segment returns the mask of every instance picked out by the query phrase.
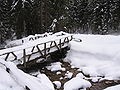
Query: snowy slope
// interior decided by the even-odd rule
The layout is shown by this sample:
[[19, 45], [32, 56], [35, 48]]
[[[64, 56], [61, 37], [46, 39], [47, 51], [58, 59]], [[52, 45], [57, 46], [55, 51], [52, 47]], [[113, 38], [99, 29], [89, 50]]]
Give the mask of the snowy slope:
[[70, 64], [77, 67], [85, 74], [94, 77], [105, 76], [104, 80], [105, 79], [109, 79], [111, 80], [116, 79], [120, 79], [120, 64], [119, 66], [120, 60], [120, 36], [114, 36], [108, 35], [104, 36], [100, 35], [74, 35], [75, 38], [82, 39], [82, 42], [72, 41], [70, 43], [70, 48], [71, 48], [65, 60], [66, 61], [72, 63]]

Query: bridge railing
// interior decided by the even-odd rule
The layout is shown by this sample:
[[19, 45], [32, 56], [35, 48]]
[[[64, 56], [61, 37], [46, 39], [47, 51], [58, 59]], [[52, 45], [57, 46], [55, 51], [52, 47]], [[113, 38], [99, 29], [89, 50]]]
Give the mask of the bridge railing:
[[25, 67], [27, 65], [25, 64], [33, 59], [35, 59], [35, 57], [37, 58], [39, 57], [46, 58], [48, 54], [57, 50], [62, 50], [60, 49], [67, 46], [67, 42], [68, 43], [74, 38], [72, 37], [74, 36], [70, 35], [65, 37], [55, 39], [55, 40], [42, 43], [34, 45], [35, 46], [25, 47], [19, 48], [14, 50], [13, 48], [13, 50], [11, 49], [3, 50], [3, 53], [0, 49], [0, 56], [4, 57], [5, 61], [10, 60], [8, 59], [13, 59], [9, 61], [14, 61], [20, 59], [21, 59]]

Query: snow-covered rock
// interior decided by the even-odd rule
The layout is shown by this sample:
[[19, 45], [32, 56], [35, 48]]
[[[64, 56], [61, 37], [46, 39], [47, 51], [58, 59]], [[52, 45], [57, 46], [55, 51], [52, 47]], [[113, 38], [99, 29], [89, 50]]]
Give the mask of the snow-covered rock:
[[59, 81], [54, 81], [53, 83], [55, 84], [57, 89], [59, 89], [61, 86], [61, 82]]
[[67, 71], [65, 74], [65, 78], [70, 78], [68, 79], [72, 78], [73, 74], [72, 72]]
[[57, 62], [53, 63], [52, 62], [51, 66], [49, 66], [45, 67], [49, 70], [54, 71], [59, 71], [57, 70], [65, 71], [65, 68], [62, 68], [61, 65], [63, 63]]
[[68, 81], [64, 84], [64, 90], [72, 90], [85, 89], [89, 87], [91, 87], [91, 83], [90, 82], [86, 80], [81, 78], [82, 77], [77, 76]]

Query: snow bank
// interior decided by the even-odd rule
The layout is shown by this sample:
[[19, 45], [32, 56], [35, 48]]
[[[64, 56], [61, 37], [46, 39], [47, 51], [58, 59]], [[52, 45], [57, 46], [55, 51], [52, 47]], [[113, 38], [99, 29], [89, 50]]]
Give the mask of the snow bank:
[[0, 90], [24, 90], [25, 88], [29, 88], [31, 90], [54, 90], [54, 88], [52, 82], [47, 78], [48, 77], [42, 74], [38, 75], [40, 76], [37, 76], [41, 78], [37, 78], [29, 75], [18, 69], [12, 62], [8, 62], [0, 60], [0, 65], [3, 65], [1, 66], [0, 67], [0, 74], [1, 72], [0, 77], [3, 79], [0, 79]]
[[91, 83], [88, 81], [83, 79], [80, 74], [79, 75], [75, 75], [77, 76], [68, 81], [64, 84], [64, 90], [72, 90], [85, 89], [89, 87], [91, 87]]
[[119, 67], [120, 59], [120, 36], [115, 36], [107, 35], [101, 36], [103, 35], [75, 35], [74, 38], [81, 39], [82, 39], [82, 42], [78, 42], [73, 40], [73, 41], [70, 42], [70, 51], [68, 53], [66, 59], [65, 57], [65, 61], [70, 62], [72, 66], [74, 66], [81, 69], [80, 70], [85, 74], [94, 77], [103, 76], [107, 79], [113, 80], [114, 79], [120, 79], [120, 65]]
[[103, 90], [120, 90], [120, 85], [115, 85], [117, 86], [112, 86], [105, 89]]

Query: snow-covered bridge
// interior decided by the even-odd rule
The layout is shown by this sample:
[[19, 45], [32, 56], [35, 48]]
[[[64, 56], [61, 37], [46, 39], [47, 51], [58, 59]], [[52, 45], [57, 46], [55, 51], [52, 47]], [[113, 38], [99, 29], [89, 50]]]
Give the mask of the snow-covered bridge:
[[[66, 33], [60, 32], [62, 33], [59, 33], [51, 35], [48, 36], [43, 38], [39, 38], [36, 40], [30, 41], [26, 43], [24, 43], [21, 45], [14, 47], [1, 50], [0, 51], [0, 58], [2, 58], [6, 61], [11, 61], [16, 63], [17, 64], [24, 64], [25, 68], [26, 67], [26, 63], [37, 59], [41, 60], [46, 59], [49, 54], [58, 50], [61, 51], [61, 49], [67, 47], [68, 43], [73, 39], [72, 35]], [[22, 41], [23, 43], [23, 40]]]

